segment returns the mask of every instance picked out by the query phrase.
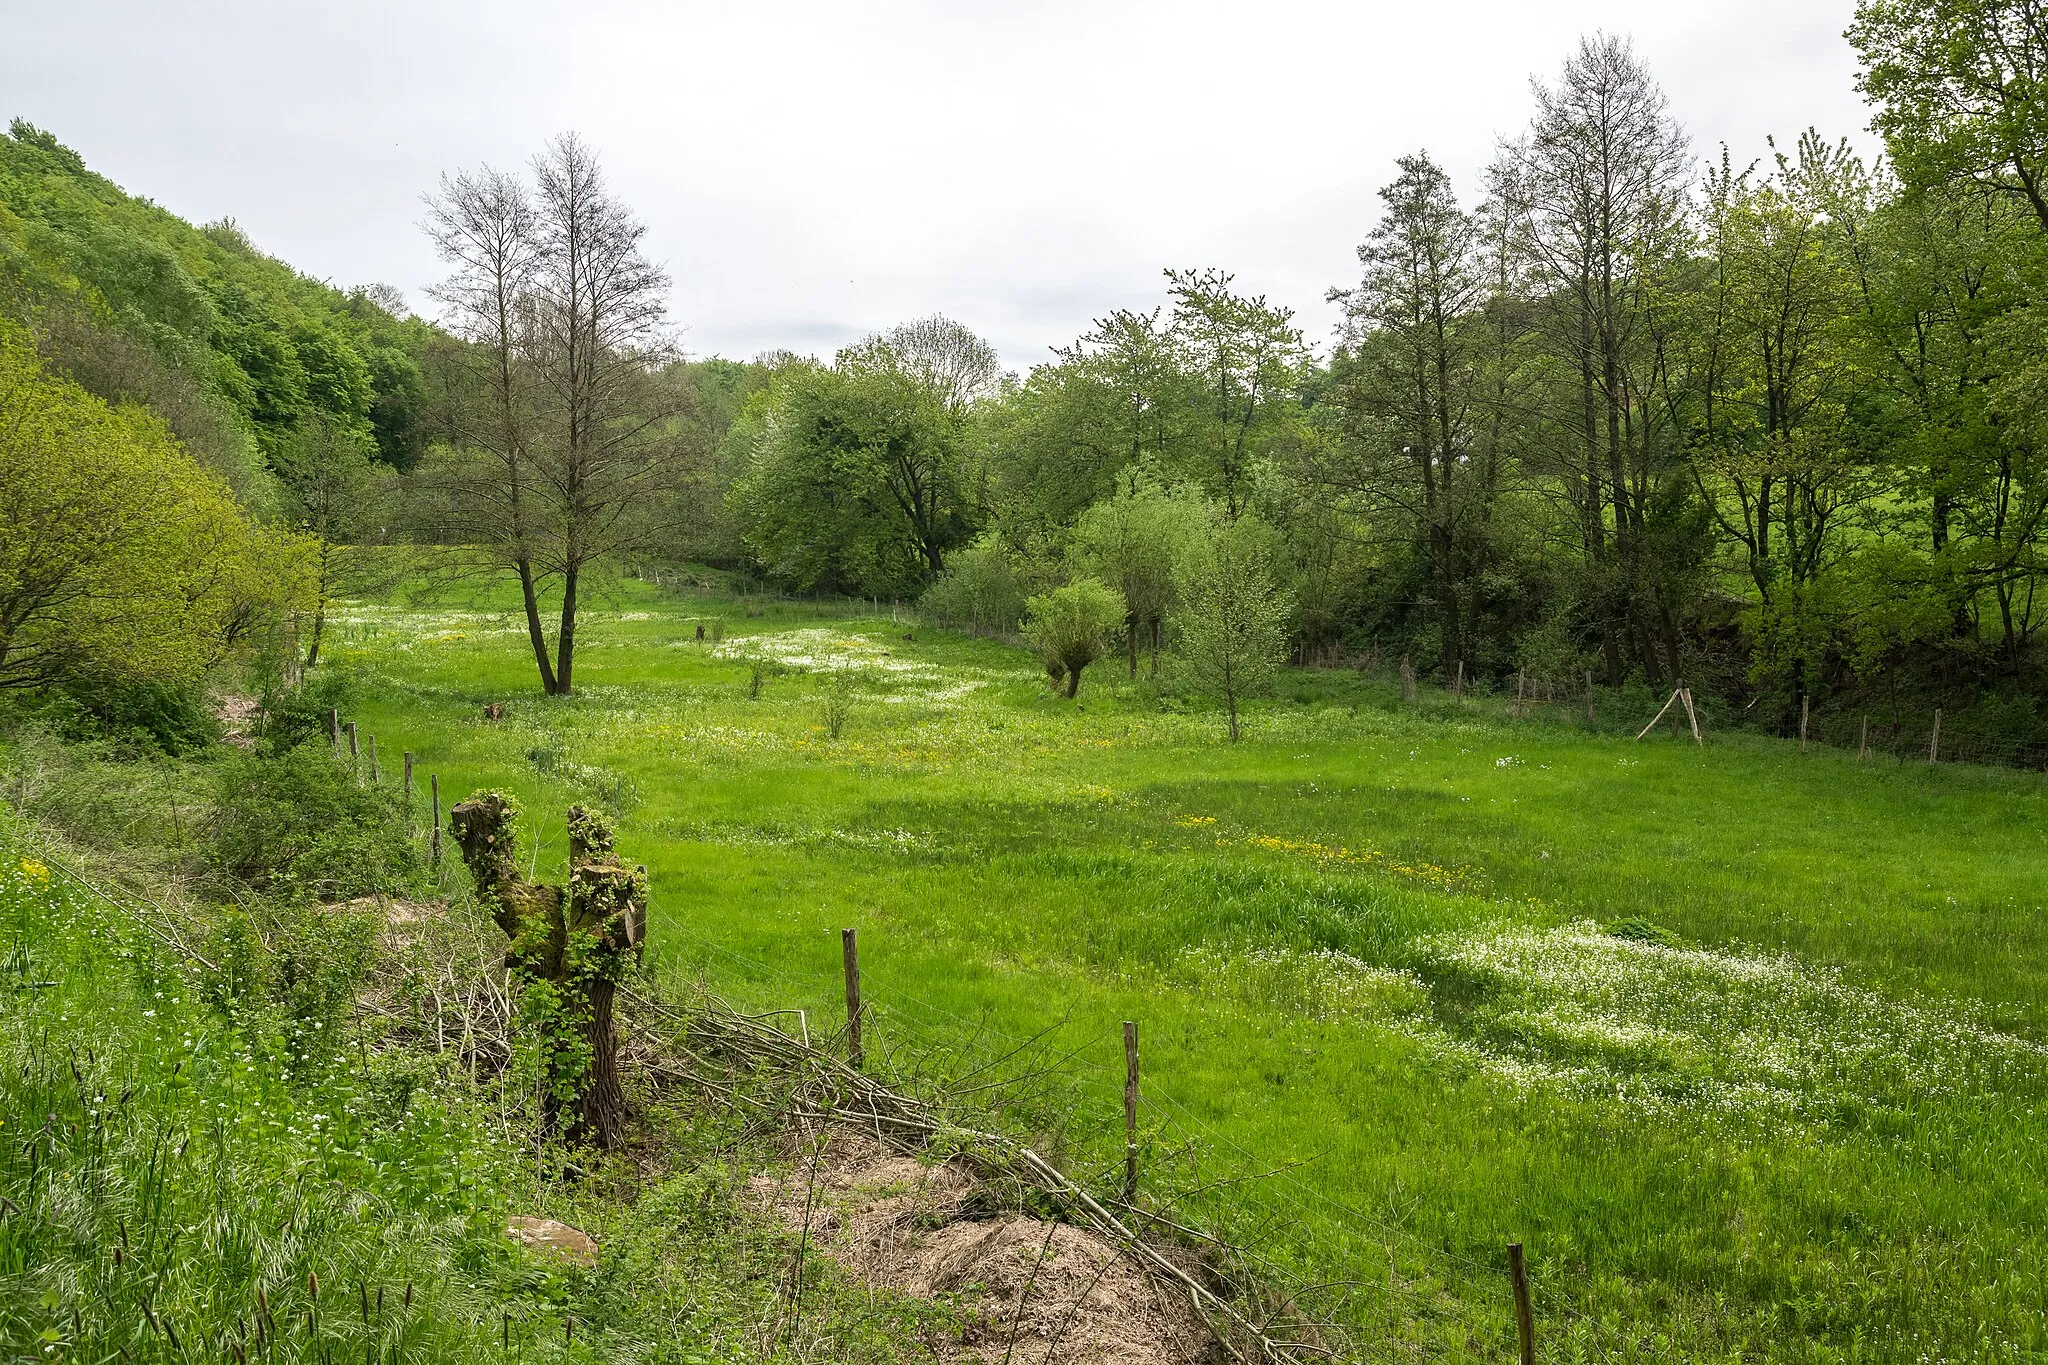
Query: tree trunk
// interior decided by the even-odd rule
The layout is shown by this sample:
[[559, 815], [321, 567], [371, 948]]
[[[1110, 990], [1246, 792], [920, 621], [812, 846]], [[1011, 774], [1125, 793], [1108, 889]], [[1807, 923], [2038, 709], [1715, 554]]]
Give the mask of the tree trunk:
[[555, 1005], [540, 1025], [544, 1072], [543, 1113], [550, 1126], [562, 1129], [567, 1140], [609, 1149], [622, 1142], [630, 1113], [618, 1072], [614, 1004], [617, 983], [637, 964], [643, 952], [647, 884], [645, 868], [628, 869], [614, 856], [610, 825], [600, 813], [577, 806], [568, 811], [571, 874], [566, 888], [526, 881], [519, 870], [514, 829], [517, 806], [501, 792], [484, 792], [454, 807], [450, 824], [481, 899], [509, 940], [505, 963], [522, 990], [547, 987], [555, 992]]
[[316, 607], [310, 644], [304, 667], [304, 671], [310, 671], [317, 665], [324, 628], [325, 600], [324, 592], [320, 602]]
[[557, 662], [555, 672], [555, 695], [569, 695], [572, 691], [573, 656], [577, 606], [578, 568], [572, 564], [564, 573], [564, 594], [557, 639]]
[[551, 695], [556, 691], [556, 680], [541, 622], [536, 588], [530, 560], [522, 555], [516, 562], [531, 646], [534, 652], [545, 693]]

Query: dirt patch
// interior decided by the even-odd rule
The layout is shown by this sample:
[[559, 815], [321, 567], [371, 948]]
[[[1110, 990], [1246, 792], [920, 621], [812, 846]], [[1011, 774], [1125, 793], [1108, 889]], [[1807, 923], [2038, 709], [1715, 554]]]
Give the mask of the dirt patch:
[[222, 742], [246, 751], [255, 749], [253, 730], [262, 707], [258, 698], [230, 693], [218, 697], [214, 705], [215, 715], [223, 727]]
[[514, 1215], [507, 1218], [506, 1236], [518, 1244], [588, 1268], [595, 1265], [599, 1246], [587, 1233], [552, 1219], [522, 1215]]
[[372, 895], [330, 904], [330, 909], [355, 913], [376, 914], [393, 926], [418, 923], [443, 914], [446, 910], [439, 902], [421, 902], [401, 900], [379, 895]]
[[800, 1152], [793, 1173], [755, 1178], [753, 1192], [781, 1224], [800, 1232], [808, 1219], [810, 1244], [867, 1283], [920, 1297], [955, 1296], [969, 1322], [958, 1340], [934, 1343], [939, 1360], [1023, 1365], [1196, 1365], [1212, 1356], [1210, 1333], [1184, 1297], [1154, 1281], [1117, 1248], [1091, 1232], [1018, 1214], [977, 1211], [980, 1186], [972, 1174], [953, 1164], [929, 1164], [891, 1151], [871, 1138], [835, 1132], [817, 1158], [814, 1186], [810, 1150]]

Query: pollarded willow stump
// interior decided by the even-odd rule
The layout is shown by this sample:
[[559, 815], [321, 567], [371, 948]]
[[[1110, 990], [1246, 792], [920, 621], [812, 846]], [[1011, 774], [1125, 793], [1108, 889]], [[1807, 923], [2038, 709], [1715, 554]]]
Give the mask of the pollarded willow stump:
[[551, 1125], [562, 1126], [568, 1139], [610, 1149], [621, 1141], [630, 1112], [619, 1077], [613, 1008], [617, 985], [639, 961], [645, 948], [646, 868], [628, 868], [615, 856], [611, 824], [600, 811], [576, 805], [568, 810], [570, 867], [567, 887], [531, 882], [519, 873], [515, 827], [519, 807], [509, 795], [489, 790], [453, 807], [449, 825], [482, 900], [508, 938], [507, 966], [520, 985], [520, 1021], [538, 1036], [542, 1068], [544, 1113]]

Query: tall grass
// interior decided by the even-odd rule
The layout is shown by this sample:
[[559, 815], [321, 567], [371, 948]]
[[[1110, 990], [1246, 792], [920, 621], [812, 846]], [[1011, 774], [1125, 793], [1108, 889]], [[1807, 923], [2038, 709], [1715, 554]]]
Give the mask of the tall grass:
[[[484, 1089], [418, 1055], [375, 1049], [349, 1018], [353, 942], [365, 928], [340, 911], [319, 911], [296, 938], [260, 944], [231, 916], [197, 959], [169, 949], [136, 914], [67, 877], [8, 825], [0, 826], [0, 1359], [103, 1362], [584, 1361], [714, 1362], [737, 1358], [884, 1361], [910, 1356], [942, 1310], [853, 1287], [815, 1257], [806, 1268], [810, 1323], [789, 1324], [784, 1300], [792, 1237], [754, 1211], [745, 1184], [761, 1158], [735, 1159], [739, 1134], [716, 1114], [680, 1114], [656, 1127], [666, 1138], [578, 1186], [557, 1184]], [[513, 1248], [504, 1235], [508, 1212], [554, 1214], [595, 1232], [602, 1246], [590, 1271]]]

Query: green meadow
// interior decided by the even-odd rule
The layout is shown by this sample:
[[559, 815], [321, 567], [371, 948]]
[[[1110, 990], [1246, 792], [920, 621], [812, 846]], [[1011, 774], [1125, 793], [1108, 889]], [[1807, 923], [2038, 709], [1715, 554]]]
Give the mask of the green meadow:
[[1120, 1020], [1139, 1021], [1144, 1071], [1142, 1194], [1162, 1214], [1223, 1233], [1376, 1358], [1502, 1358], [1514, 1347], [1505, 1245], [1526, 1245], [1543, 1359], [2031, 1360], [2048, 1351], [2048, 923], [2048, 802], [2038, 773], [1855, 758], [1711, 728], [1704, 750], [1660, 730], [1641, 742], [1550, 708], [1516, 719], [1500, 699], [1400, 701], [1397, 686], [1348, 671], [1291, 670], [1230, 746], [1219, 717], [1111, 661], [1091, 669], [1077, 705], [1056, 697], [1024, 650], [925, 629], [901, 612], [665, 591], [628, 579], [582, 625], [575, 697], [541, 697], [511, 593], [399, 597], [348, 612], [329, 657], [354, 680], [351, 716], [377, 740], [387, 781], [408, 749], [450, 802], [485, 786], [519, 795], [534, 866], [559, 864], [565, 806], [595, 799], [621, 816], [621, 850], [652, 873], [651, 969], [823, 1036], [843, 1021], [839, 930], [858, 929], [877, 1066], [968, 1071], [1026, 1039], [1041, 1074], [1002, 1118], [1105, 1189], [1122, 1168]]

